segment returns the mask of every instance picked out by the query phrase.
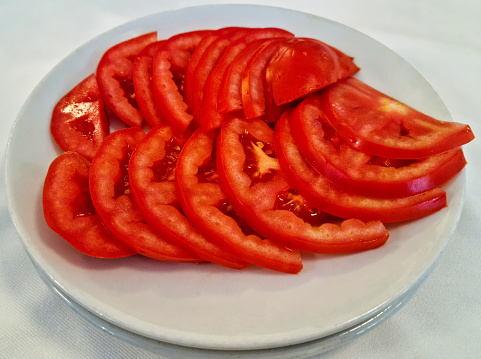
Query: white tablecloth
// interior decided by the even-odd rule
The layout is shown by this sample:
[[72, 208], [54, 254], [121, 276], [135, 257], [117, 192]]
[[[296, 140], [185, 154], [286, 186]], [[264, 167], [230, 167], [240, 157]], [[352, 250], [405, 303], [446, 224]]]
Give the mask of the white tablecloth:
[[[4, 155], [9, 134], [21, 106], [36, 85], [59, 61], [93, 37], [127, 21], [152, 13], [194, 5], [232, 2], [228, 1], [90, 0], [77, 1], [67, 0], [3, 0], [0, 5], [0, 65], [2, 76], [0, 97], [2, 117], [0, 124], [1, 173], [0, 202], [0, 358], [158, 358], [163, 357], [126, 343], [85, 321], [44, 284], [33, 267], [9, 216], [6, 201]], [[408, 304], [392, 317], [351, 343], [322, 355], [321, 358], [481, 358], [481, 205], [481, 144], [478, 138], [464, 148], [468, 159], [466, 201], [458, 228], [429, 278]], [[421, 73], [439, 94], [455, 121], [470, 124], [475, 134], [481, 137], [481, 2], [477, 0], [362, 0], [259, 1], [242, 2], [284, 7], [311, 13], [345, 24], [366, 34], [383, 43], [406, 59]]]

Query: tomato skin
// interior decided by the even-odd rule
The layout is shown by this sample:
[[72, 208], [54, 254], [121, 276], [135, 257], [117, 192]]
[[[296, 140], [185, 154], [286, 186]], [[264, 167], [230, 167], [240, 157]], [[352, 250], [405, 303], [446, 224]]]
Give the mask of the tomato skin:
[[331, 126], [322, 108], [321, 95], [316, 93], [309, 96], [301, 102], [289, 117], [291, 122], [292, 134], [301, 153], [311, 165], [338, 188], [347, 192], [374, 197], [381, 197], [385, 198], [409, 196], [423, 192], [442, 185], [462, 170], [467, 165], [462, 149], [458, 147], [436, 155], [411, 161], [394, 159], [381, 159], [358, 151], [343, 141], [337, 133]]
[[428, 157], [463, 145], [474, 139], [474, 135], [468, 125], [452, 122], [439, 121], [420, 112], [384, 94], [355, 78], [348, 78], [331, 86], [323, 92], [322, 99], [324, 111], [332, 126], [346, 142], [358, 150], [373, 155], [401, 159], [414, 159]]
[[284, 244], [290, 248], [317, 253], [342, 253], [360, 251], [376, 248], [384, 244], [389, 236], [388, 232], [381, 222], [377, 220], [365, 223], [358, 219], [350, 219], [343, 221], [340, 226], [333, 223], [324, 223], [319, 226], [313, 226], [297, 216], [291, 211], [276, 209], [276, 199], [280, 193], [290, 190], [291, 186], [284, 174], [280, 169], [276, 171], [273, 177], [264, 182], [255, 183], [244, 170], [244, 165], [246, 158], [244, 147], [239, 140], [240, 136], [247, 131], [258, 141], [274, 146], [274, 133], [264, 121], [258, 119], [248, 120], [233, 116], [224, 123], [220, 133], [217, 145], [217, 162], [222, 188], [234, 209], [258, 232]]
[[182, 33], [171, 37], [165, 43], [156, 53], [153, 58], [152, 70], [154, 94], [155, 100], [167, 121], [181, 133], [185, 131], [192, 121], [193, 117], [188, 111], [188, 106], [185, 102], [181, 88], [183, 81], [191, 55], [194, 50], [203, 37], [210, 33], [210, 30]]
[[276, 140], [276, 150], [281, 167], [292, 186], [297, 189], [299, 193], [309, 199], [317, 208], [342, 218], [358, 218], [364, 221], [380, 220], [384, 223], [398, 222], [426, 216], [442, 209], [446, 206], [446, 195], [445, 191], [437, 187], [425, 192], [412, 196], [392, 198], [384, 198], [368, 197], [349, 193], [339, 189], [308, 164], [299, 151], [291, 132], [293, 127], [289, 118], [292, 112], [286, 112], [278, 121], [275, 128]]
[[142, 125], [143, 115], [138, 109], [135, 99], [135, 94], [133, 90], [133, 81], [132, 68], [135, 57], [138, 54], [149, 44], [157, 41], [157, 32], [151, 32], [122, 42], [115, 45], [108, 49], [103, 55], [99, 62], [96, 73], [99, 86], [100, 92], [104, 101], [111, 110], [124, 122], [129, 126], [134, 126], [138, 127]]
[[152, 74], [152, 66], [153, 58], [158, 49], [165, 44], [165, 40], [161, 40], [147, 45], [136, 57], [133, 63], [132, 72], [133, 82], [135, 93], [135, 97], [138, 105], [148, 125], [153, 128], [166, 122], [161, 110], [155, 100], [153, 91]]
[[50, 126], [52, 136], [60, 148], [64, 151], [76, 151], [87, 159], [91, 160], [105, 137], [109, 134], [109, 122], [104, 109], [104, 104], [100, 94], [95, 74], [91, 74], [77, 85], [59, 100], [53, 109]]
[[88, 186], [90, 162], [77, 152], [67, 151], [58, 156], [51, 164], [47, 173], [43, 189], [42, 201], [44, 217], [49, 227], [80, 252], [93, 257], [102, 258], [120, 258], [136, 254], [135, 250], [118, 239], [106, 229], [100, 218], [96, 213], [91, 202]]
[[[206, 182], [200, 181], [197, 175], [200, 168], [211, 160], [211, 156], [215, 148], [216, 132], [204, 133], [199, 129], [188, 140], [179, 156], [176, 168], [176, 186], [183, 210], [186, 215], [191, 221], [205, 236], [230, 249], [241, 258], [256, 265], [276, 271], [294, 274], [300, 272], [303, 266], [300, 253], [277, 244], [269, 239], [261, 239], [257, 234], [244, 234], [237, 221], [220, 210], [219, 204], [225, 202], [226, 198], [219, 184], [214, 180]], [[215, 170], [212, 174], [215, 180], [216, 175]]]
[[[174, 179], [175, 157], [179, 152], [185, 141], [181, 136], [176, 136], [174, 130], [168, 125], [153, 128], [138, 145], [132, 154], [129, 163], [129, 175], [131, 192], [138, 209], [146, 220], [159, 235], [164, 236], [176, 243], [180, 243], [203, 259], [212, 262], [235, 269], [242, 269], [247, 267], [247, 263], [239, 259], [226, 249], [220, 247], [207, 238], [203, 236], [195, 229], [187, 218], [179, 211], [180, 207], [179, 200], [176, 192]], [[169, 145], [175, 148], [171, 153]], [[161, 173], [163, 178], [159, 178], [157, 173]], [[155, 166], [160, 166], [157, 172]]]
[[191, 252], [157, 235], [148, 225], [136, 207], [130, 193], [128, 174], [128, 164], [131, 154], [137, 145], [146, 135], [140, 127], [132, 127], [115, 131], [107, 136], [92, 162], [89, 177], [89, 188], [94, 206], [108, 229], [121, 240], [133, 247], [139, 254], [159, 260], [181, 262], [200, 262], [200, 258]]
[[[318, 91], [343, 78], [354, 75], [359, 69], [353, 62], [351, 58], [330, 46], [318, 40], [306, 38], [300, 38], [291, 43], [287, 48], [282, 48], [280, 52], [273, 58], [267, 70], [267, 74], [272, 74], [272, 91], [274, 100], [277, 106], [297, 100], [313, 92]], [[341, 61], [343, 65], [341, 68]]]
[[224, 116], [218, 109], [218, 100], [220, 96], [220, 92], [221, 83], [229, 66], [234, 62], [239, 54], [246, 48], [248, 44], [259, 39], [265, 39], [279, 37], [285, 38], [294, 36], [293, 34], [282, 29], [274, 28], [260, 28], [251, 30], [241, 37], [230, 44], [223, 50], [206, 80], [203, 89], [203, 99], [200, 106], [199, 120], [202, 130], [206, 132], [219, 128], [222, 124]]

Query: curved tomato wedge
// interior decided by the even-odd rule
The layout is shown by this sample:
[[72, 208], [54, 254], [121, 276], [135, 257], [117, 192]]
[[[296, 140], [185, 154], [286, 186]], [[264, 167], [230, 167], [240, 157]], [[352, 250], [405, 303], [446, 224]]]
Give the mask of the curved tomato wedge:
[[135, 94], [133, 82], [132, 68], [135, 57], [141, 51], [149, 44], [157, 41], [157, 32], [151, 32], [125, 41], [113, 46], [104, 53], [97, 67], [97, 78], [101, 95], [105, 102], [118, 118], [130, 126], [142, 126], [143, 116], [139, 109], [135, 98]]
[[89, 177], [89, 188], [94, 206], [107, 228], [121, 240], [134, 248], [138, 253], [151, 258], [167, 261], [184, 262], [197, 262], [202, 261], [197, 255], [157, 235], [146, 222], [136, 207], [130, 193], [128, 170], [129, 159], [137, 144], [146, 136], [140, 127], [133, 127], [116, 131], [107, 136], [97, 153], [92, 162]]
[[232, 209], [219, 185], [216, 168], [215, 153], [215, 146], [216, 134], [212, 132], [207, 134], [198, 129], [189, 139], [182, 150], [178, 160], [175, 173], [177, 190], [184, 212], [198, 230], [221, 246], [225, 246], [241, 258], [256, 265], [276, 271], [291, 273], [298, 273], [302, 268], [302, 260], [299, 252], [291, 250], [268, 239], [262, 239], [247, 226], [243, 225], [242, 221]]
[[358, 151], [343, 141], [337, 133], [331, 126], [322, 109], [320, 95], [316, 93], [309, 96], [298, 105], [290, 117], [292, 134], [301, 153], [309, 163], [338, 188], [348, 192], [374, 197], [402, 197], [420, 193], [441, 185], [445, 183], [465, 167], [466, 161], [462, 149], [458, 147], [436, 155], [416, 160], [401, 160], [369, 155]]
[[[305, 204], [306, 200], [294, 191], [281, 170], [274, 151], [274, 131], [263, 121], [258, 119], [246, 120], [239, 117], [231, 117], [223, 124], [217, 144], [217, 155], [218, 171], [222, 187], [232, 206], [249, 225], [261, 234], [273, 238], [291, 248], [317, 253], [342, 253], [360, 251], [376, 248], [384, 244], [390, 235], [379, 220], [365, 223], [358, 219], [347, 219], [339, 225], [322, 220], [313, 225], [309, 218], [315, 211], [311, 210], [306, 212], [310, 206]], [[293, 201], [298, 203], [294, 206], [288, 205]]]
[[241, 82], [243, 112], [247, 119], [259, 117], [263, 117], [266, 122], [274, 122], [280, 115], [284, 111], [286, 106], [277, 107], [273, 98], [271, 85], [273, 73], [267, 73], [267, 69], [273, 57], [277, 53], [287, 46], [293, 41], [297, 41], [297, 38], [294, 39], [280, 39], [273, 41], [260, 49], [256, 53], [248, 62], [242, 74], [242, 84]]
[[234, 41], [223, 50], [206, 80], [203, 89], [203, 99], [200, 106], [199, 121], [204, 132], [208, 132], [221, 126], [223, 121], [224, 116], [218, 109], [218, 102], [221, 83], [229, 66], [234, 62], [239, 54], [246, 48], [248, 44], [256, 40], [280, 37], [284, 38], [293, 36], [293, 34], [282, 29], [274, 28], [261, 28], [257, 29], [253, 29], [240, 38]]
[[242, 269], [247, 267], [247, 263], [240, 260], [225, 248], [220, 247], [207, 238], [201, 235], [192, 225], [182, 212], [175, 187], [174, 172], [178, 156], [185, 141], [182, 137], [176, 136], [171, 127], [166, 125], [157, 127], [151, 130], [137, 146], [132, 155], [129, 162], [129, 170], [130, 188], [137, 207], [147, 222], [161, 235], [188, 248], [202, 259], [234, 269]]
[[109, 133], [109, 122], [105, 112], [103, 101], [100, 94], [96, 78], [93, 73], [78, 84], [64, 96], [59, 101], [55, 106], [52, 115], [50, 127], [52, 136], [60, 148], [64, 151], [76, 151], [90, 161], [95, 154], [103, 140]]
[[200, 58], [192, 76], [191, 95], [191, 103], [189, 104], [195, 121], [200, 124], [200, 117], [201, 105], [204, 98], [204, 86], [210, 74], [222, 53], [230, 44], [243, 37], [253, 29], [239, 27], [241, 28], [228, 28], [225, 30], [219, 30], [220, 36], [216, 37], [205, 49]]
[[276, 138], [276, 149], [280, 165], [288, 180], [299, 193], [309, 199], [317, 208], [342, 218], [358, 218], [364, 221], [379, 220], [385, 223], [398, 222], [425, 216], [440, 210], [446, 206], [446, 194], [444, 190], [437, 188], [412, 196], [393, 198], [379, 198], [356, 195], [339, 189], [308, 164], [300, 152], [291, 133], [294, 126], [290, 126], [290, 120], [291, 112], [287, 112], [277, 121], [275, 130]]
[[378, 91], [357, 79], [349, 78], [331, 86], [323, 92], [323, 108], [332, 126], [346, 142], [358, 150], [373, 155], [401, 159], [414, 159], [426, 157], [458, 147], [475, 139], [470, 127], [464, 124], [437, 120], [422, 113]]
[[203, 38], [198, 44], [193, 52], [188, 64], [184, 79], [184, 99], [188, 106], [190, 113], [193, 113], [193, 102], [194, 94], [198, 92], [195, 88], [195, 72], [197, 68], [199, 63], [208, 47], [218, 38], [231, 31], [241, 29], [238, 27], [226, 27], [211, 32], [211, 33], [203, 37]]
[[138, 106], [144, 117], [148, 125], [152, 128], [165, 123], [165, 120], [161, 110], [157, 104], [153, 94], [152, 71], [152, 64], [154, 55], [165, 42], [164, 40], [148, 44], [136, 57], [133, 63], [132, 72], [135, 96]]
[[91, 200], [89, 190], [89, 174], [90, 162], [77, 152], [67, 151], [56, 158], [51, 164], [47, 173], [44, 185], [42, 198], [44, 217], [48, 226], [76, 249], [81, 252], [90, 256], [101, 258], [119, 258], [136, 254], [135, 250], [118, 239], [106, 229], [100, 218], [96, 213]]
[[272, 76], [272, 91], [274, 100], [277, 105], [281, 105], [298, 99], [328, 86], [345, 77], [354, 75], [359, 69], [353, 62], [351, 57], [318, 40], [306, 38], [299, 38], [298, 41], [294, 41], [274, 57], [267, 70], [268, 75]]
[[188, 105], [185, 103], [183, 95], [183, 80], [192, 54], [197, 45], [205, 35], [210, 34], [209, 30], [203, 31], [196, 31], [179, 34], [168, 39], [162, 47], [158, 50], [154, 56], [152, 73], [155, 99], [167, 121], [179, 131], [184, 132], [192, 121], [193, 117], [188, 111]]

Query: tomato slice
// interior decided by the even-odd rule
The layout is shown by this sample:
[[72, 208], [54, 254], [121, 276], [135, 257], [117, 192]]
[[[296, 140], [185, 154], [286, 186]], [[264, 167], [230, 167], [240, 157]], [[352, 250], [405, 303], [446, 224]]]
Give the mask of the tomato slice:
[[223, 121], [224, 116], [217, 108], [221, 83], [229, 66], [234, 62], [239, 54], [246, 48], [248, 44], [256, 40], [280, 37], [284, 38], [293, 36], [293, 34], [282, 29], [274, 28], [261, 28], [257, 29], [253, 29], [235, 41], [230, 44], [223, 50], [206, 80], [203, 89], [203, 99], [200, 106], [199, 119], [200, 125], [204, 132], [208, 132], [221, 126]]
[[290, 105], [277, 106], [274, 101], [272, 93], [272, 77], [275, 75], [271, 72], [267, 72], [268, 67], [273, 57], [283, 49], [287, 48], [291, 42], [299, 40], [295, 38], [293, 39], [279, 39], [267, 44], [257, 51], [247, 64], [242, 74], [242, 84], [241, 82], [243, 112], [247, 119], [261, 117], [267, 122], [274, 122], [284, 110], [288, 108]]
[[287, 48], [283, 48], [272, 60], [267, 70], [268, 76], [272, 76], [272, 91], [274, 100], [277, 105], [281, 105], [301, 98], [313, 92], [318, 91], [343, 78], [354, 75], [359, 69], [354, 63], [352, 58], [324, 43], [316, 39], [300, 38], [295, 41], [291, 42]]
[[157, 235], [146, 222], [136, 207], [130, 193], [128, 169], [130, 156], [139, 142], [146, 136], [140, 127], [132, 127], [112, 132], [103, 142], [92, 162], [89, 177], [89, 188], [94, 206], [107, 228], [121, 240], [134, 248], [138, 253], [151, 258], [167, 261], [184, 262], [198, 262], [202, 260], [190, 251]]
[[209, 34], [203, 37], [203, 39], [199, 42], [190, 59], [187, 68], [184, 79], [184, 93], [183, 93], [185, 101], [188, 105], [189, 111], [191, 114], [193, 111], [193, 101], [194, 94], [198, 92], [195, 88], [195, 72], [197, 68], [199, 63], [208, 47], [217, 39], [222, 36], [232, 31], [240, 29], [239, 27], [225, 27], [220, 29], [213, 31]]
[[193, 117], [188, 111], [188, 105], [185, 103], [183, 95], [183, 81], [191, 55], [202, 38], [210, 32], [208, 29], [204, 31], [196, 31], [179, 34], [169, 38], [161, 48], [154, 55], [152, 68], [154, 92], [155, 99], [167, 121], [179, 131], [184, 132], [192, 121]]
[[[317, 253], [340, 253], [360, 251], [376, 248], [384, 244], [390, 235], [379, 220], [365, 223], [358, 219], [347, 219], [340, 225], [325, 221], [325, 215], [305, 204], [307, 200], [294, 191], [281, 170], [274, 151], [274, 131], [263, 121], [259, 119], [248, 120], [233, 116], [226, 121], [222, 127], [217, 145], [217, 160], [220, 183], [233, 208], [255, 230], [264, 235], [273, 238], [291, 248]], [[311, 220], [312, 214], [322, 214], [317, 224]]]
[[263, 239], [256, 234], [247, 226], [242, 221], [233, 210], [226, 198], [218, 182], [215, 157], [215, 144], [217, 133], [203, 133], [199, 128], [189, 139], [184, 146], [178, 159], [175, 174], [177, 190], [184, 213], [188, 217], [198, 230], [221, 246], [225, 246], [234, 252], [238, 256], [250, 263], [276, 271], [291, 273], [298, 273], [302, 268], [302, 260], [299, 252], [291, 250], [268, 239]]
[[165, 119], [154, 97], [152, 78], [152, 66], [153, 58], [158, 49], [165, 44], [165, 40], [161, 40], [147, 45], [136, 57], [133, 63], [132, 73], [135, 96], [138, 106], [143, 115], [146, 122], [152, 128], [165, 123]]
[[105, 258], [119, 258], [136, 254], [135, 250], [118, 239], [107, 230], [93, 207], [89, 191], [89, 174], [90, 162], [77, 152], [67, 151], [58, 156], [51, 164], [47, 173], [44, 185], [42, 198], [44, 218], [49, 227], [77, 250], [92, 257]]
[[105, 137], [109, 134], [109, 121], [105, 113], [103, 100], [100, 95], [96, 78], [94, 73], [83, 80], [58, 101], [53, 110], [50, 127], [52, 136], [60, 148], [64, 151], [75, 151], [79, 153], [87, 159], [91, 160]]
[[469, 126], [461, 123], [441, 121], [426, 115], [380, 92], [355, 78], [348, 78], [331, 86], [323, 92], [323, 108], [332, 126], [346, 142], [358, 150], [373, 155], [391, 158], [404, 159], [414, 159], [426, 157], [446, 151], [467, 143], [475, 138]]
[[115, 114], [119, 118], [129, 126], [142, 126], [143, 116], [139, 109], [135, 96], [132, 71], [133, 63], [137, 54], [138, 54], [149, 44], [157, 41], [157, 32], [151, 32], [125, 41], [117, 44], [107, 50], [103, 55], [97, 67], [97, 78], [101, 95], [104, 101]]
[[161, 235], [188, 248], [202, 259], [235, 269], [242, 269], [247, 267], [247, 263], [239, 259], [228, 250], [219, 246], [200, 234], [182, 212], [175, 187], [174, 175], [177, 158], [185, 141], [181, 136], [176, 136], [171, 126], [164, 125], [152, 129], [138, 145], [132, 154], [129, 163], [129, 170], [130, 188], [137, 207], [147, 222]]
[[322, 102], [319, 94], [315, 93], [307, 97], [296, 109], [290, 117], [292, 134], [301, 153], [309, 163], [338, 188], [347, 192], [374, 197], [402, 197], [420, 193], [441, 185], [445, 183], [465, 167], [466, 160], [460, 147], [429, 157], [415, 160], [395, 159], [369, 155], [358, 151], [343, 141], [337, 133], [331, 126], [322, 109]]
[[220, 36], [216, 37], [207, 47], [200, 58], [192, 76], [191, 103], [191, 112], [196, 122], [200, 124], [200, 116], [201, 106], [204, 96], [204, 86], [210, 74], [222, 53], [230, 44], [241, 38], [253, 29], [239, 27], [241, 28], [228, 28], [225, 30], [220, 30]]
[[440, 188], [435, 188], [419, 194], [405, 197], [381, 198], [362, 196], [343, 191], [335, 186], [311, 166], [307, 162], [301, 154], [292, 135], [293, 127], [290, 120], [291, 113], [290, 111], [283, 114], [276, 124], [275, 132], [276, 136], [276, 149], [280, 165], [289, 182], [299, 193], [307, 198], [321, 210], [342, 218], [358, 218], [364, 221], [380, 220], [385, 223], [398, 222], [425, 216], [440, 210], [446, 206], [446, 192]]

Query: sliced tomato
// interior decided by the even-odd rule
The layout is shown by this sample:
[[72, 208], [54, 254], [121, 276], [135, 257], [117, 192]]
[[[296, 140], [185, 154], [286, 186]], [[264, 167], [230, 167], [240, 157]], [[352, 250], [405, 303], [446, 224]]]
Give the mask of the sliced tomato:
[[200, 116], [201, 106], [204, 96], [204, 86], [211, 72], [214, 68], [219, 58], [225, 49], [231, 44], [253, 30], [249, 28], [228, 28], [224, 31], [220, 31], [221, 36], [219, 36], [212, 41], [202, 54], [193, 74], [191, 96], [191, 112], [196, 122], [200, 124]]
[[58, 101], [53, 110], [50, 126], [52, 136], [60, 148], [64, 151], [76, 151], [89, 160], [92, 159], [103, 140], [109, 133], [109, 121], [106, 115], [103, 101], [100, 94], [96, 78], [94, 73], [83, 80]]
[[[213, 31], [207, 35], [199, 42], [190, 59], [187, 68], [184, 79], [184, 99], [187, 104], [189, 109], [189, 113], [193, 114], [194, 100], [195, 94], [202, 90], [195, 87], [198, 86], [195, 73], [199, 64], [207, 49], [215, 40], [232, 31], [235, 31], [241, 29], [240, 27], [226, 27]], [[194, 120], [197, 121], [197, 117], [196, 115]]]
[[224, 116], [218, 109], [218, 102], [221, 83], [229, 66], [234, 62], [239, 54], [246, 48], [248, 44], [256, 40], [280, 37], [284, 38], [293, 36], [293, 34], [282, 29], [274, 28], [260, 28], [258, 29], [253, 29], [241, 37], [230, 44], [223, 50], [206, 80], [203, 89], [203, 99], [200, 106], [199, 119], [200, 125], [204, 132], [207, 132], [220, 127], [223, 121]]
[[242, 221], [233, 210], [220, 187], [217, 176], [215, 156], [215, 147], [216, 133], [203, 133], [199, 128], [189, 139], [182, 150], [177, 163], [175, 175], [177, 190], [181, 203], [184, 212], [198, 230], [221, 246], [226, 246], [244, 260], [262, 267], [277, 271], [289, 273], [298, 273], [302, 268], [302, 260], [299, 252], [291, 250], [268, 239], [263, 239], [256, 234], [247, 226]]
[[168, 261], [183, 262], [198, 262], [202, 260], [190, 251], [157, 235], [147, 223], [135, 205], [130, 192], [128, 169], [130, 156], [139, 142], [146, 136], [140, 127], [133, 127], [116, 131], [107, 136], [97, 153], [92, 162], [89, 177], [89, 188], [94, 206], [107, 228], [121, 240], [134, 248], [138, 253], [151, 258]]
[[166, 121], [154, 97], [152, 77], [152, 64], [154, 55], [165, 42], [165, 40], [157, 41], [146, 46], [136, 57], [133, 63], [132, 71], [134, 91], [137, 104], [147, 123], [151, 128], [162, 124]]
[[[320, 41], [315, 39], [305, 38], [300, 38], [295, 41], [291, 42], [287, 48], [282, 48], [280, 52], [273, 58], [267, 70], [268, 76], [272, 76], [272, 91], [274, 100], [277, 105], [281, 105], [296, 100], [316, 91], [324, 88], [340, 79], [353, 75], [360, 69], [353, 63], [352, 58]], [[341, 68], [341, 61], [343, 65]]]
[[92, 203], [89, 191], [89, 174], [90, 162], [77, 152], [67, 151], [58, 156], [51, 164], [47, 173], [44, 185], [42, 198], [44, 218], [49, 227], [77, 250], [90, 256], [101, 258], [119, 258], [136, 254], [135, 250], [118, 239], [105, 228]]
[[422, 193], [410, 196], [393, 198], [378, 198], [358, 195], [341, 190], [334, 185], [307, 163], [301, 154], [292, 135], [294, 125], [291, 126], [289, 118], [292, 112], [285, 112], [277, 122], [275, 130], [276, 138], [276, 149], [280, 165], [290, 184], [302, 195], [309, 199], [316, 207], [333, 215], [343, 218], [358, 218], [364, 221], [380, 220], [385, 223], [398, 222], [421, 217], [431, 214], [442, 209], [446, 206], [446, 195], [445, 191], [437, 187]]
[[355, 78], [348, 78], [331, 86], [323, 92], [323, 108], [332, 126], [346, 142], [358, 150], [373, 155], [390, 158], [405, 159], [414, 159], [426, 157], [458, 147], [469, 142], [474, 139], [474, 135], [468, 125], [454, 122], [440, 121], [418, 111], [384, 94]]
[[108, 49], [103, 55], [97, 67], [97, 78], [101, 95], [106, 104], [115, 114], [119, 118], [129, 126], [142, 126], [143, 116], [139, 109], [135, 96], [132, 72], [132, 67], [136, 56], [149, 44], [157, 41], [157, 32], [151, 32], [119, 43]]
[[175, 164], [185, 141], [181, 136], [177, 136], [170, 126], [166, 125], [153, 128], [138, 145], [132, 154], [129, 163], [129, 170], [130, 188], [137, 207], [147, 222], [161, 235], [183, 245], [203, 259], [215, 263], [235, 269], [244, 269], [248, 263], [239, 259], [226, 248], [222, 248], [198, 232], [182, 212], [175, 187]]
[[183, 95], [183, 84], [184, 78], [190, 58], [197, 45], [210, 31], [207, 30], [203, 31], [196, 31], [179, 34], [169, 38], [161, 48], [154, 55], [152, 69], [155, 100], [167, 121], [179, 131], [184, 132], [192, 121], [193, 117], [188, 111], [188, 105], [185, 103]]
[[248, 62], [243, 72], [241, 85], [242, 93], [242, 103], [244, 115], [249, 119], [262, 116], [266, 122], [274, 122], [289, 105], [278, 106], [275, 104], [272, 92], [272, 78], [275, 74], [271, 72], [267, 72], [268, 67], [274, 56], [290, 45], [293, 41], [297, 41], [297, 37], [293, 39], [278, 39], [260, 49], [256, 53]]
[[[385, 243], [389, 235], [383, 224], [378, 220], [365, 223], [358, 219], [347, 219], [340, 225], [325, 221], [326, 217], [323, 213], [310, 206], [309, 202], [294, 190], [281, 170], [274, 149], [274, 131], [263, 121], [259, 119], [248, 120], [233, 116], [226, 121], [222, 127], [217, 145], [217, 157], [218, 170], [221, 186], [233, 208], [255, 230], [264, 235], [273, 238], [291, 248], [317, 253], [336, 253], [361, 251], [379, 247]], [[317, 224], [312, 219], [313, 214], [320, 218]]]
[[338, 188], [347, 192], [374, 197], [403, 197], [423, 192], [443, 184], [463, 169], [466, 164], [462, 149], [458, 147], [436, 155], [420, 159], [395, 159], [370, 155], [358, 151], [342, 140], [338, 134], [331, 126], [323, 110], [320, 95], [316, 93], [307, 97], [296, 109], [290, 117], [292, 133], [301, 153], [309, 163]]

